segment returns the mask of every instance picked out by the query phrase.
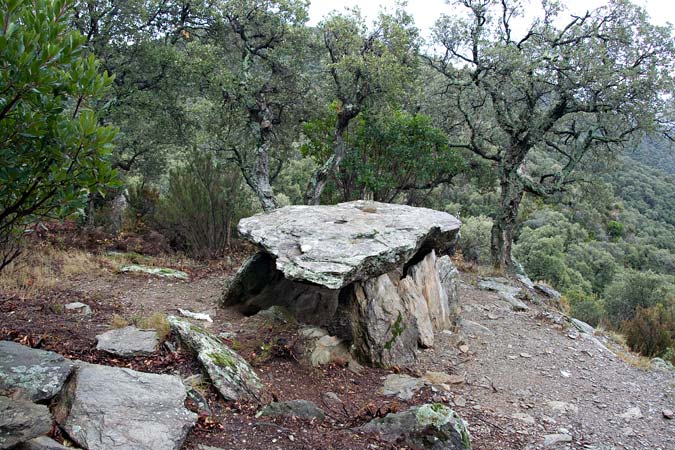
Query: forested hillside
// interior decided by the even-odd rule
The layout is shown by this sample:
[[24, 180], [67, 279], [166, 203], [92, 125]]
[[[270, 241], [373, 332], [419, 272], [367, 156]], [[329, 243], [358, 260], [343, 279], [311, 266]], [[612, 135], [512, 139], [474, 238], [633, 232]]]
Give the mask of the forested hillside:
[[631, 346], [645, 354], [675, 358], [675, 160], [670, 142], [662, 136], [673, 131], [672, 99], [675, 58], [672, 28], [653, 26], [643, 10], [624, 0], [613, 1], [583, 16], [571, 16], [550, 1], [522, 35], [516, 36], [510, 21], [521, 13], [517, 2], [467, 1], [461, 17], [439, 17], [432, 42], [423, 42], [411, 17], [402, 7], [384, 12], [371, 24], [357, 10], [332, 12], [315, 27], [307, 26], [307, 3], [301, 0], [145, 1], [90, 1], [40, 0], [32, 10], [18, 0], [1, 0], [0, 5], [0, 140], [0, 220], [1, 270], [20, 254], [26, 229], [48, 219], [74, 219], [83, 230], [97, 230], [112, 236], [152, 236], [161, 248], [201, 258], [223, 258], [236, 244], [236, 223], [243, 217], [289, 204], [330, 204], [359, 198], [428, 207], [459, 214], [464, 223], [459, 249], [464, 260], [510, 273], [518, 269], [517, 261], [532, 279], [545, 280], [564, 294], [564, 305], [579, 319], [624, 331]]

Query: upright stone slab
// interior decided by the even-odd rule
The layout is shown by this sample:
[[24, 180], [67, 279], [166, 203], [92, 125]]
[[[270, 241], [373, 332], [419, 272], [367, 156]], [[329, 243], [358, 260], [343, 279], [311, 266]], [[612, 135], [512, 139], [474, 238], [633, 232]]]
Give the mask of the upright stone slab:
[[418, 263], [410, 267], [408, 271], [408, 275], [413, 281], [420, 291], [426, 300], [431, 320], [435, 331], [441, 331], [451, 326], [451, 317], [447, 294], [445, 289], [441, 282], [436, 264], [437, 260], [435, 252], [432, 250]]
[[143, 373], [128, 369], [80, 363], [76, 373], [70, 380], [59, 397], [53, 412], [58, 423], [78, 445], [89, 450], [179, 450], [187, 434], [196, 421], [196, 415], [183, 407], [187, 391], [177, 376]]
[[48, 401], [60, 391], [74, 367], [74, 363], [53, 352], [30, 348], [11, 341], [0, 341], [0, 391], [9, 394], [18, 390], [35, 402], [41, 402]]

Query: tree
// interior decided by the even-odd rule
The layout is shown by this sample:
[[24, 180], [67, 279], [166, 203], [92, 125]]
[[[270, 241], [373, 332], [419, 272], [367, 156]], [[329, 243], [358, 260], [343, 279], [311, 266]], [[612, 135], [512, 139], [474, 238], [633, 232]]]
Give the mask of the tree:
[[378, 101], [382, 102], [403, 93], [413, 79], [417, 62], [417, 39], [418, 33], [409, 15], [400, 9], [393, 14], [381, 14], [373, 30], [369, 30], [357, 9], [350, 14], [332, 14], [321, 23], [319, 27], [322, 34], [325, 48], [328, 55], [328, 68], [332, 84], [331, 100], [336, 100], [337, 111], [332, 134], [332, 150], [330, 155], [316, 170], [308, 187], [306, 197], [308, 204], [320, 204], [321, 195], [330, 177], [334, 174], [349, 151], [345, 136], [350, 124], [366, 107]]
[[[452, 145], [466, 149], [494, 164], [499, 175], [500, 199], [491, 235], [492, 263], [499, 269], [514, 270], [511, 252], [519, 206], [525, 193], [543, 197], [559, 191], [577, 180], [578, 169], [593, 158], [608, 156], [643, 137], [645, 133], [670, 126], [661, 112], [668, 111], [667, 104], [673, 91], [673, 68], [675, 57], [671, 28], [651, 25], [644, 10], [624, 0], [613, 0], [607, 5], [580, 16], [574, 16], [562, 27], [555, 26], [564, 9], [558, 1], [543, 1], [543, 18], [535, 19], [522, 38], [516, 38], [511, 21], [521, 13], [517, 2], [506, 0], [465, 0], [455, 2], [467, 8], [469, 19], [442, 17], [436, 27], [437, 42], [445, 48], [442, 54], [428, 59], [431, 65], [447, 78], [447, 96], [452, 112], [457, 114], [457, 126], [451, 131], [458, 139]], [[530, 162], [535, 153], [546, 155], [545, 171], [532, 168]]]
[[99, 190], [114, 181], [115, 173], [109, 164], [114, 128], [99, 125], [95, 111], [96, 101], [111, 83], [113, 78], [99, 72], [99, 66], [93, 55], [83, 56], [84, 37], [80, 33], [67, 30], [71, 4], [66, 0], [36, 0], [32, 2], [17, 0], [0, 0], [0, 159], [0, 244], [4, 249], [0, 270], [20, 253], [13, 243], [17, 235], [28, 222], [37, 218], [68, 215], [81, 207], [90, 191]]

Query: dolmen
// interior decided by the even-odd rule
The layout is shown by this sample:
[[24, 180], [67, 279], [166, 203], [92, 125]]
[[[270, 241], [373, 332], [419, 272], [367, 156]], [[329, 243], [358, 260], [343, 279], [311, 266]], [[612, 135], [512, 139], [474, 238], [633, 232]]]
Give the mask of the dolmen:
[[348, 342], [355, 356], [362, 362], [382, 367], [414, 365], [418, 348], [434, 346], [434, 333], [452, 327], [458, 311], [457, 272], [448, 255], [454, 250], [461, 223], [458, 219], [446, 213], [429, 209], [368, 201], [355, 201], [336, 205], [302, 206], [289, 206], [243, 219], [238, 224], [239, 233], [259, 249], [226, 284], [222, 299], [223, 306], [237, 306], [244, 314], [251, 315], [275, 305], [284, 307], [301, 322], [327, 328], [330, 333]]

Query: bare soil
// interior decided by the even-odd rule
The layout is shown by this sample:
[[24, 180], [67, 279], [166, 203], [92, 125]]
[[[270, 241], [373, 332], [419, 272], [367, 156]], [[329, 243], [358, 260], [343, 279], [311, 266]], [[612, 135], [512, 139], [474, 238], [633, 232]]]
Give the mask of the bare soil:
[[[429, 370], [465, 375], [466, 383], [451, 386], [451, 392], [437, 392], [425, 387], [408, 402], [382, 396], [378, 391], [390, 371], [368, 368], [357, 374], [338, 364], [313, 369], [301, 356], [302, 343], [293, 327], [258, 321], [217, 305], [224, 280], [234, 272], [239, 260], [229, 265], [194, 273], [191, 282], [179, 282], [135, 274], [121, 274], [110, 271], [96, 276], [83, 275], [64, 282], [58, 289], [25, 298], [0, 293], [0, 338], [58, 352], [67, 357], [155, 373], [173, 373], [185, 377], [200, 371], [191, 357], [169, 335], [168, 344], [149, 357], [122, 359], [95, 350], [95, 336], [111, 328], [114, 315], [132, 322], [155, 312], [177, 314], [177, 308], [209, 313], [215, 322], [207, 324], [213, 332], [228, 331], [237, 337], [226, 341], [256, 368], [268, 390], [261, 402], [235, 403], [222, 401], [211, 387], [203, 387], [210, 411], [202, 411], [190, 400], [186, 405], [201, 415], [182, 449], [198, 449], [201, 444], [227, 449], [405, 449], [353, 431], [354, 427], [391, 412], [403, 410], [412, 405], [435, 401], [447, 402], [469, 422], [474, 449], [518, 449], [541, 448], [545, 434], [564, 432], [573, 436], [573, 442], [555, 448], [675, 449], [675, 422], [662, 418], [661, 410], [674, 408], [675, 375], [668, 373], [636, 369], [594, 341], [570, 330], [559, 314], [544, 306], [531, 305], [530, 311], [515, 313], [494, 294], [473, 288], [471, 276], [463, 275], [461, 294], [464, 318], [488, 328], [469, 326], [458, 332], [438, 334], [435, 348], [421, 352], [418, 366], [408, 373], [418, 376]], [[324, 422], [278, 418], [256, 418], [256, 413], [266, 401], [308, 399], [325, 409], [328, 417]], [[78, 300], [92, 307], [93, 314], [86, 316], [64, 311], [60, 305]], [[632, 407], [640, 407], [642, 418], [626, 419], [618, 417]], [[324, 393], [335, 392], [343, 404], [326, 403]], [[459, 351], [462, 344], [468, 345], [468, 351]]]

